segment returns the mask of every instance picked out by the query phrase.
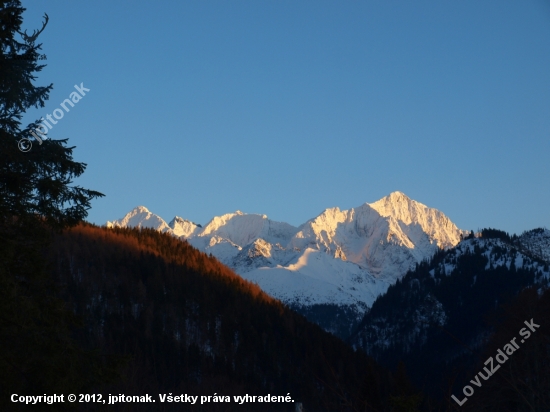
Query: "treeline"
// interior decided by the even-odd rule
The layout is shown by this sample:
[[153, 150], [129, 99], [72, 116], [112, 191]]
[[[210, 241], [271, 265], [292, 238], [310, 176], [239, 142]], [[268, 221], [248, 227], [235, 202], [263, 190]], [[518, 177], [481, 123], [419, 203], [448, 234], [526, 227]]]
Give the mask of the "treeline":
[[[245, 281], [215, 259], [193, 248], [185, 242], [152, 230], [98, 228], [90, 225], [81, 225], [57, 236], [47, 253], [54, 278], [63, 291], [60, 296], [83, 323], [74, 331], [76, 340], [85, 345], [85, 350], [94, 350], [106, 361], [115, 359], [120, 376], [109, 384], [95, 385], [96, 391], [133, 395], [165, 393], [185, 393], [199, 395], [290, 394], [295, 401], [303, 402], [307, 411], [327, 411], [400, 410], [397, 405], [406, 404], [413, 393], [403, 370], [396, 377], [359, 351], [355, 352], [341, 341], [265, 294], [257, 286]], [[258, 411], [258, 404], [235, 406], [208, 404], [188, 410], [243, 410]], [[148, 405], [121, 405], [118, 410], [159, 410], [158, 401], [154, 408]], [[291, 411], [294, 405], [262, 405], [262, 410]], [[176, 410], [187, 410], [181, 403]]]

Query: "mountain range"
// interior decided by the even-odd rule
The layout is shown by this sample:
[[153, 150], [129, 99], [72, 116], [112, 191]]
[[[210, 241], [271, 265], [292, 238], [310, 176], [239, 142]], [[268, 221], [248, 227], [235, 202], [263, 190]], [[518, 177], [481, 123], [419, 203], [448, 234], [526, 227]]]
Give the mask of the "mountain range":
[[[212, 255], [246, 279], [258, 284], [264, 291], [286, 303], [333, 333], [345, 337], [362, 317], [375, 299], [418, 263], [431, 257], [437, 250], [453, 248], [468, 232], [460, 229], [442, 212], [411, 199], [401, 192], [394, 192], [380, 200], [343, 211], [336, 207], [327, 209], [317, 216], [296, 227], [287, 223], [274, 221], [262, 214], [249, 214], [238, 211], [213, 218], [204, 226], [177, 216], [168, 223], [162, 218], [142, 206], [137, 207], [120, 219], [107, 223], [107, 227], [126, 227], [151, 228], [185, 240], [198, 249]], [[342, 315], [348, 319], [341, 323]]]

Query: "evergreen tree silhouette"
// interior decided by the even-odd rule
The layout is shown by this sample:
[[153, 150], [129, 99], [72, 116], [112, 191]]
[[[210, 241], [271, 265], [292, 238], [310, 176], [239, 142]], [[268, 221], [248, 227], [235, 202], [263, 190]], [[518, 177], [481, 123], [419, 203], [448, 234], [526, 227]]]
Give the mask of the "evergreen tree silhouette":
[[[51, 280], [49, 269], [42, 253], [50, 241], [51, 233], [76, 224], [86, 217], [92, 199], [103, 195], [98, 192], [71, 185], [73, 179], [84, 172], [86, 165], [72, 160], [72, 148], [66, 146], [66, 140], [45, 140], [30, 151], [24, 152], [18, 143], [30, 136], [30, 131], [37, 126], [37, 121], [22, 129], [21, 122], [22, 114], [31, 107], [43, 107], [53, 86], [38, 87], [32, 83], [45, 65], [38, 63], [46, 57], [40, 54], [41, 45], [36, 43], [37, 37], [46, 26], [47, 16], [43, 27], [29, 36], [21, 30], [23, 8], [18, 0], [0, 1], [0, 170], [0, 371], [0, 409], [9, 410], [2, 407], [4, 402], [9, 402], [9, 394], [68, 393], [88, 387], [99, 380], [99, 374], [103, 372], [100, 360], [82, 349], [71, 336], [72, 331], [79, 322], [57, 297], [58, 293]], [[18, 406], [10, 402], [9, 411]]]

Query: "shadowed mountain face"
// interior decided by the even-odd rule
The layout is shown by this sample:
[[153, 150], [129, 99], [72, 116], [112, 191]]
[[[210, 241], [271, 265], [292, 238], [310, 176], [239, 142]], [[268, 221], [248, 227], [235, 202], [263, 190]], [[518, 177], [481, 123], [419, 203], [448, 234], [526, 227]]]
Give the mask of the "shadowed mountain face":
[[[423, 262], [388, 289], [387, 293], [379, 298], [368, 311], [350, 340], [355, 347], [362, 349], [388, 367], [394, 367], [402, 359], [419, 387], [429, 388], [430, 393], [439, 397], [451, 388], [459, 395], [463, 387], [478, 372], [472, 370], [480, 359], [495, 325], [490, 321], [503, 317], [511, 320], [516, 315], [499, 312], [530, 286], [539, 296], [550, 287], [550, 261], [544, 259], [550, 250], [546, 229], [536, 229], [519, 236], [510, 236], [498, 230], [482, 230], [478, 237], [466, 239], [454, 248], [438, 252], [431, 260]], [[545, 328], [550, 328], [549, 316], [545, 315], [538, 319]], [[510, 339], [517, 335], [518, 329], [510, 331]]]
[[[346, 323], [346, 330], [354, 325], [378, 296], [419, 262], [430, 257], [438, 250], [452, 247], [458, 243], [465, 232], [457, 228], [443, 213], [413, 200], [400, 192], [395, 192], [378, 201], [347, 210], [330, 208], [298, 227], [268, 219], [266, 215], [246, 214], [239, 211], [214, 218], [203, 227], [179, 217], [174, 218], [169, 224], [143, 207], [138, 207], [119, 220], [107, 223], [107, 227], [149, 227], [185, 239], [200, 250], [212, 254], [244, 278], [256, 283], [266, 292], [314, 318], [327, 329], [334, 332], [336, 323]], [[322, 307], [323, 316], [313, 315], [316, 307]], [[348, 314], [342, 318], [342, 311]]]

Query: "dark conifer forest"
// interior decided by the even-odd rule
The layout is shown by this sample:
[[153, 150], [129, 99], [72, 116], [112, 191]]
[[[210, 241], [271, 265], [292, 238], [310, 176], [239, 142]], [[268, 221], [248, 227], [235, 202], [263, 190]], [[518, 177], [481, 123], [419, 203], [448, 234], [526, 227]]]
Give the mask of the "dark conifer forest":
[[[519, 333], [524, 322], [532, 320], [542, 326], [510, 359], [495, 376], [481, 386], [463, 407], [469, 410], [488, 411], [546, 411], [550, 405], [550, 388], [546, 371], [550, 370], [550, 318], [548, 310], [548, 263], [522, 247], [519, 238], [494, 229], [483, 229], [478, 238], [467, 239], [454, 249], [439, 252], [429, 260], [419, 264], [375, 301], [350, 340], [354, 346], [362, 348], [385, 366], [393, 370], [401, 361], [405, 365], [414, 384], [432, 399], [432, 405], [440, 410], [459, 407], [450, 397], [454, 394], [460, 399], [464, 398], [462, 391], [485, 365], [483, 363]], [[516, 266], [516, 261], [521, 263], [521, 267]]]
[[[132, 395], [165, 393], [203, 395], [283, 395], [290, 394], [293, 400], [302, 402], [311, 411], [393, 410], [387, 406], [408, 396], [400, 387], [409, 385], [406, 377], [396, 378], [361, 352], [355, 352], [343, 342], [263, 293], [258, 287], [245, 281], [213, 258], [170, 236], [146, 229], [108, 229], [82, 224], [56, 236], [45, 252], [56, 293], [77, 320], [70, 334], [83, 353], [90, 353], [95, 364], [85, 366], [101, 368], [104, 381], [88, 382], [88, 390], [98, 393], [121, 393]], [[230, 405], [207, 404], [202, 406], [173, 406], [178, 410], [258, 410], [258, 404]], [[261, 404], [261, 410], [293, 411], [294, 404]], [[132, 404], [117, 410], [164, 410], [156, 406]]]

